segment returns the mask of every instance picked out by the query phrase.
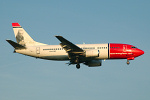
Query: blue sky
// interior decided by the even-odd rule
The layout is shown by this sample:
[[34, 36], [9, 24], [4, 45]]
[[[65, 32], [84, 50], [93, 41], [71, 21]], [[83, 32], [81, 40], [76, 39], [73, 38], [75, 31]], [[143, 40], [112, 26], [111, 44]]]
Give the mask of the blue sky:
[[[52, 0], [36, 0], [36, 2], [32, 0], [27, 0], [23, 1], [17, 0], [2, 0], [0, 4], [0, 10], [1, 14], [0, 19], [1, 24], [0, 31], [1, 35], [0, 40], [0, 48], [1, 46], [0, 55], [0, 100], [31, 100], [35, 99], [38, 100], [44, 99], [59, 100], [89, 100], [93, 99], [96, 100], [100, 99], [105, 100], [119, 100], [117, 99], [126, 100], [150, 100], [150, 72], [149, 74], [150, 66], [149, 62], [150, 50], [149, 44], [150, 40], [150, 1], [148, 0], [100, 0]], [[18, 54], [13, 54], [13, 48], [4, 40], [11, 39], [15, 41], [13, 30], [11, 24], [14, 22], [19, 22], [22, 27], [28, 32], [33, 39], [39, 42], [56, 45], [60, 43], [54, 36], [57, 35], [61, 35], [76, 44], [82, 44], [83, 42], [87, 44], [94, 43], [124, 43], [131, 44], [145, 51], [145, 54], [137, 58], [128, 66], [126, 64], [126, 60], [107, 60], [103, 62], [101, 67], [89, 68], [82, 64], [80, 70], [77, 70], [74, 65], [69, 66], [64, 63], [68, 62], [60, 62], [37, 59]]]

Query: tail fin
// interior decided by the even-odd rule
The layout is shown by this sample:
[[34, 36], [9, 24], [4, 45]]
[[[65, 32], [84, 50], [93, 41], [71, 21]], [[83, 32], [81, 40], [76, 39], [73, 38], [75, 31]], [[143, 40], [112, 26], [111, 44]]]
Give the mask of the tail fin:
[[46, 44], [39, 43], [34, 41], [28, 34], [19, 24], [20, 23], [12, 23], [12, 25], [14, 32], [17, 43], [23, 46], [27, 46], [40, 45], [44, 45]]

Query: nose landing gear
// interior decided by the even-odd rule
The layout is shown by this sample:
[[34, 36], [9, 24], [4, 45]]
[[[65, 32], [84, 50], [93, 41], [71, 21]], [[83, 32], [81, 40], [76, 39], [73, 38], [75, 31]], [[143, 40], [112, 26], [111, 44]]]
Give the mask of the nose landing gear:
[[127, 65], [131, 64], [130, 63], [129, 60], [134, 60], [134, 57], [129, 57], [131, 58], [127, 58]]
[[127, 63], [128, 66], [130, 63], [128, 59], [126, 63]]

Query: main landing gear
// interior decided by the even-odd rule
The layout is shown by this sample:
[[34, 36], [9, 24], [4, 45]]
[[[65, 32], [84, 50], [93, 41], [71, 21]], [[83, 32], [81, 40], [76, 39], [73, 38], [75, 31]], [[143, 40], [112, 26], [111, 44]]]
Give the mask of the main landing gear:
[[78, 56], [75, 62], [77, 63], [76, 68], [79, 69], [80, 67], [79, 59]]
[[77, 64], [76, 67], [78, 70], [80, 68], [80, 64]]
[[126, 63], [127, 63], [128, 66], [130, 63], [128, 59]]

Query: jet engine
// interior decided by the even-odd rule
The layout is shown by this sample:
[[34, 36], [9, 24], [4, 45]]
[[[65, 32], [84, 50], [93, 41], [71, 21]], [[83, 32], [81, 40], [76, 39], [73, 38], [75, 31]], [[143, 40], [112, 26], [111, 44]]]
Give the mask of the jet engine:
[[85, 55], [84, 53], [85, 57], [99, 57], [99, 50], [89, 50], [85, 51]]
[[92, 60], [90, 61], [84, 63], [84, 64], [90, 67], [97, 67], [102, 65], [102, 60]]

